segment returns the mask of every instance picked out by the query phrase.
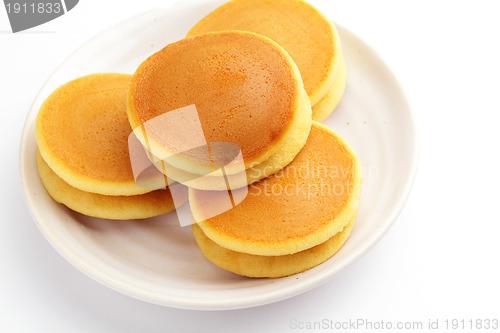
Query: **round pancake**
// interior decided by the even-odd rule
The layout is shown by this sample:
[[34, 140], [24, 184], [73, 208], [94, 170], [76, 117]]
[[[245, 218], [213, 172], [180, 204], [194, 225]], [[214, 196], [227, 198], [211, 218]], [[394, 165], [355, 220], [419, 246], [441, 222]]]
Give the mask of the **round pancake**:
[[[309, 114], [305, 113], [300, 114], [301, 119], [294, 124], [294, 127], [286, 139], [287, 144], [282, 147], [279, 151], [263, 162], [252, 167], [244, 171], [245, 175], [239, 174], [234, 174], [226, 175], [228, 183], [231, 185], [231, 189], [236, 189], [241, 188], [256, 182], [273, 174], [282, 169], [292, 161], [306, 143], [311, 127], [311, 118]], [[155, 164], [158, 169], [172, 179], [189, 187], [202, 190], [227, 190], [227, 184], [217, 176], [207, 175], [201, 177], [196, 174], [181, 170], [170, 165], [165, 162]]]
[[[292, 162], [282, 170], [271, 176], [249, 186], [247, 196], [230, 210], [221, 210], [227, 195], [223, 192], [189, 189], [189, 200], [193, 217], [207, 237], [222, 247], [238, 252], [266, 256], [270, 255], [275, 256], [291, 254], [302, 251], [324, 242], [343, 229], [358, 207], [361, 188], [361, 166], [358, 158], [347, 142], [326, 126], [314, 121], [306, 144]], [[233, 198], [241, 198], [246, 188], [231, 192]]]
[[[89, 216], [107, 219], [121, 220], [136, 219], [142, 219], [164, 214], [175, 209], [174, 203], [169, 190], [157, 190], [144, 194], [129, 196], [111, 196], [103, 195], [82, 191], [70, 185], [54, 173], [43, 159], [37, 150], [37, 159], [38, 171], [43, 184], [50, 196], [56, 201], [79, 213]], [[186, 189], [186, 201], [187, 199], [187, 187]], [[179, 184], [175, 186], [183, 186]]]
[[[169, 156], [169, 163], [178, 169], [197, 174], [211, 173], [213, 161], [211, 154], [187, 155], [185, 147], [199, 146], [197, 134], [186, 130], [186, 121], [177, 110], [188, 106], [195, 105], [206, 143], [219, 142], [232, 142], [241, 148], [245, 169], [264, 161], [288, 144], [285, 140], [294, 128], [294, 124], [302, 118], [301, 114], [311, 114], [311, 107], [297, 68], [290, 56], [277, 44], [268, 38], [248, 32], [229, 31], [203, 34], [170, 44], [144, 61], [133, 75], [128, 96], [128, 114], [132, 128], [140, 128], [146, 133], [145, 138], [137, 138], [158, 157]], [[175, 110], [175, 119], [170, 119], [168, 124], [148, 124], [156, 119]], [[241, 168], [225, 168], [227, 174], [239, 173]], [[191, 123], [198, 120], [189, 119]]]
[[131, 131], [126, 112], [126, 98], [131, 75], [110, 73], [112, 74], [96, 74], [80, 77], [63, 85], [54, 91], [43, 103], [38, 114], [36, 122], [36, 139], [41, 154], [52, 170], [68, 184], [83, 191], [107, 195], [136, 195], [151, 191], [140, 187], [135, 183], [130, 160], [128, 146], [128, 137]]
[[244, 276], [259, 278], [276, 278], [283, 277], [299, 273], [314, 267], [322, 263], [332, 257], [342, 246], [350, 235], [355, 219], [355, 215], [346, 226], [339, 232], [326, 241], [311, 248], [293, 254], [278, 256], [262, 256], [243, 253], [229, 250], [218, 245], [207, 237], [203, 232], [200, 227], [195, 224], [192, 226], [195, 239], [200, 249], [207, 259], [222, 269]]
[[270, 38], [279, 44], [288, 52], [299, 68], [304, 84], [312, 105], [316, 104], [327, 92], [333, 82], [340, 59], [341, 49], [339, 37], [333, 25], [321, 12], [305, 1], [299, 0], [233, 0], [224, 4], [209, 14], [201, 20], [188, 32], [188, 37], [212, 31], [237, 30], [254, 32]]
[[312, 107], [312, 119], [316, 121], [321, 122], [325, 120], [333, 111], [339, 103], [344, 93], [346, 85], [347, 75], [346, 65], [344, 57], [342, 56], [340, 64], [339, 70], [336, 76], [333, 84], [326, 95], [317, 103]]

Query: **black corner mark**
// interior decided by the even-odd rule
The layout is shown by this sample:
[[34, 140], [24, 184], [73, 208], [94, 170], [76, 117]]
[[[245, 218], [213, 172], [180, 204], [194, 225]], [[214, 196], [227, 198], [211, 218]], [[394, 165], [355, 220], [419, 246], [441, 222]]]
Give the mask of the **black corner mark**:
[[3, 0], [13, 33], [25, 30], [45, 23], [65, 14], [72, 9], [78, 4], [79, 0]]

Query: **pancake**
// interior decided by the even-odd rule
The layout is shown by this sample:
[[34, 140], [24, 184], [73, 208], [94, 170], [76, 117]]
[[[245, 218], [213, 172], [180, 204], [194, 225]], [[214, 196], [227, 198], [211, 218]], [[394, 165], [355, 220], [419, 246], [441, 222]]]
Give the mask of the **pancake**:
[[96, 74], [80, 77], [59, 87], [43, 103], [38, 114], [36, 122], [36, 138], [40, 153], [51, 169], [66, 182], [72, 186], [83, 191], [107, 195], [133, 195], [142, 194], [152, 190], [139, 187], [135, 182], [128, 151], [128, 137], [131, 131], [126, 112], [126, 98], [131, 75], [110, 73], [112, 74]]
[[259, 278], [276, 278], [283, 277], [299, 273], [314, 267], [322, 263], [332, 257], [342, 246], [350, 235], [355, 219], [355, 215], [346, 226], [339, 232], [326, 241], [313, 247], [293, 254], [278, 256], [261, 256], [232, 251], [218, 245], [207, 237], [203, 232], [199, 226], [195, 224], [192, 226], [195, 239], [200, 249], [206, 258], [219, 267], [223, 269], [243, 276]]
[[[75, 211], [85, 215], [100, 218], [117, 220], [142, 219], [160, 215], [167, 213], [175, 209], [174, 203], [169, 189], [157, 190], [145, 194], [130, 196], [110, 196], [97, 194], [83, 191], [71, 186], [53, 172], [37, 150], [37, 159], [38, 171], [43, 184], [50, 196], [56, 201]], [[184, 187], [185, 193], [185, 202], [187, 199], [187, 188], [179, 184], [174, 185]]]
[[[128, 96], [128, 114], [130, 123], [141, 142], [153, 155], [162, 160], [168, 157], [169, 164], [178, 169], [195, 174], [207, 174], [212, 172], [215, 158], [209, 144], [217, 142], [231, 142], [241, 149], [244, 166], [244, 170], [261, 163], [289, 145], [298, 143], [286, 140], [297, 126], [297, 122], [310, 119], [311, 107], [297, 67], [284, 49], [268, 38], [248, 32], [230, 31], [204, 34], [170, 44], [144, 61], [133, 75]], [[225, 174], [235, 174], [242, 171], [241, 166], [228, 164], [225, 168]], [[196, 153], [190, 148], [200, 148]], [[195, 107], [194, 117], [192, 111]]]
[[340, 62], [341, 48], [339, 37], [332, 23], [320, 12], [307, 2], [300, 0], [233, 0], [224, 4], [209, 14], [201, 20], [188, 32], [187, 36], [192, 36], [212, 31], [237, 30], [254, 32], [270, 38], [279, 44], [288, 52], [299, 68], [304, 84], [313, 106], [326, 94], [332, 85]]
[[264, 256], [278, 256], [291, 254], [302, 251], [322, 243], [343, 229], [357, 210], [361, 189], [361, 166], [358, 158], [347, 142], [329, 128], [314, 121], [306, 144], [292, 162], [282, 170], [271, 176], [249, 186], [247, 195], [238, 192], [248, 188], [232, 191], [232, 198], [237, 198], [239, 203], [231, 209], [226, 209], [224, 192], [189, 189], [189, 200], [193, 217], [206, 236], [222, 247], [238, 252]]
[[344, 57], [342, 56], [340, 65], [339, 70], [336, 76], [333, 84], [326, 95], [316, 104], [312, 108], [312, 119], [316, 121], [321, 122], [325, 120], [333, 111], [339, 103], [344, 93], [346, 85], [347, 75], [346, 65]]

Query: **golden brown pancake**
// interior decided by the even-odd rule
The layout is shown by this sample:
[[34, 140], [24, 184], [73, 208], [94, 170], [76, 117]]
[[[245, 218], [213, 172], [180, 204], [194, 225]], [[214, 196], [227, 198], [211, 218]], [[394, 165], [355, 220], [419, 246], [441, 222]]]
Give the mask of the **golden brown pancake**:
[[[224, 207], [225, 192], [205, 191], [189, 189], [189, 200], [194, 219], [207, 237], [222, 247], [238, 252], [257, 255], [272, 256], [288, 255], [310, 248], [326, 241], [345, 227], [358, 207], [361, 188], [361, 166], [358, 158], [347, 142], [329, 128], [314, 121], [306, 144], [292, 162], [280, 172], [249, 186], [247, 196], [233, 208], [220, 213], [220, 207]], [[241, 198], [240, 192], [247, 189], [232, 191], [232, 198]]]
[[340, 62], [341, 49], [339, 37], [332, 23], [320, 12], [307, 2], [300, 0], [233, 0], [224, 4], [209, 14], [199, 22], [188, 32], [188, 37], [212, 31], [237, 30], [248, 31], [260, 34], [270, 38], [279, 44], [288, 52], [299, 68], [304, 84], [312, 105], [316, 104], [327, 92], [332, 85]]
[[[89, 216], [101, 218], [119, 220], [138, 219], [142, 219], [160, 215], [171, 211], [175, 209], [174, 202], [168, 189], [158, 190], [143, 194], [130, 196], [114, 196], [102, 195], [83, 191], [71, 186], [53, 172], [43, 159], [37, 150], [37, 159], [38, 171], [43, 184], [50, 196], [56, 201], [79, 213]], [[187, 200], [187, 188], [185, 188], [185, 200]], [[177, 183], [175, 186], [184, 186]]]
[[[204, 174], [212, 170], [212, 157], [182, 154], [186, 147], [197, 146], [192, 137], [196, 134], [185, 130], [186, 122], [181, 116], [169, 121], [166, 125], [157, 125], [154, 121], [181, 108], [195, 105], [206, 143], [231, 142], [240, 147], [246, 169], [263, 162], [287, 145], [286, 139], [304, 115], [310, 114], [311, 108], [296, 65], [283, 48], [268, 38], [253, 33], [230, 31], [204, 34], [170, 44], [144, 61], [133, 75], [128, 96], [128, 116], [133, 129], [140, 127], [146, 134], [145, 138], [139, 138], [145, 146], [151, 149], [154, 155], [161, 159], [163, 155], [170, 156], [169, 164], [179, 169], [196, 174]], [[234, 174], [242, 170], [227, 167], [225, 173]]]
[[324, 121], [333, 111], [339, 103], [344, 93], [346, 85], [347, 75], [346, 65], [344, 57], [342, 57], [340, 65], [339, 70], [336, 76], [333, 84], [326, 95], [317, 103], [312, 107], [312, 116], [313, 120], [320, 122]]
[[326, 241], [313, 247], [293, 254], [278, 256], [261, 256], [238, 252], [226, 249], [218, 245], [207, 237], [196, 223], [192, 226], [195, 239], [205, 257], [220, 268], [243, 276], [261, 278], [276, 278], [283, 277], [299, 273], [314, 267], [324, 262], [334, 255], [342, 246], [350, 235], [355, 219], [355, 215], [346, 226], [339, 232]]
[[151, 191], [136, 185], [131, 166], [128, 147], [128, 137], [131, 131], [126, 112], [126, 98], [131, 75], [110, 73], [112, 74], [96, 74], [80, 77], [61, 86], [50, 95], [41, 106], [36, 123], [36, 136], [38, 147], [43, 158], [54, 172], [66, 182], [72, 186], [83, 191], [107, 195], [136, 195]]

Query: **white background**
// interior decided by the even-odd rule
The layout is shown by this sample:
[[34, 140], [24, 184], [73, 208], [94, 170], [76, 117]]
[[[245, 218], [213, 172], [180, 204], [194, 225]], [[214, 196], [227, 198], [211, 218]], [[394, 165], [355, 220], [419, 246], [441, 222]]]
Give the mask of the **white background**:
[[73, 10], [56, 20], [21, 33], [11, 34], [4, 7], [0, 9], [0, 125], [2, 158], [0, 196], [0, 332], [278, 332], [301, 331], [298, 326], [325, 319], [340, 322], [359, 319], [375, 322], [422, 321], [425, 329], [429, 320], [466, 319], [500, 318], [500, 194], [500, 162], [498, 145], [500, 141], [500, 3], [493, 1], [396, 1], [310, 0], [326, 15], [361, 37], [382, 56], [400, 80], [410, 100], [420, 135], [420, 162], [414, 188], [405, 208], [391, 230], [370, 252], [331, 281], [309, 292], [281, 302], [249, 309], [224, 312], [203, 312], [172, 309], [142, 302], [117, 293], [88, 278], [64, 260], [42, 236], [31, 217], [24, 201], [19, 175], [18, 150], [24, 120], [32, 101], [47, 78], [66, 57], [85, 41], [114, 24], [151, 8], [166, 7], [170, 1], [112, 1], [82, 0]]

